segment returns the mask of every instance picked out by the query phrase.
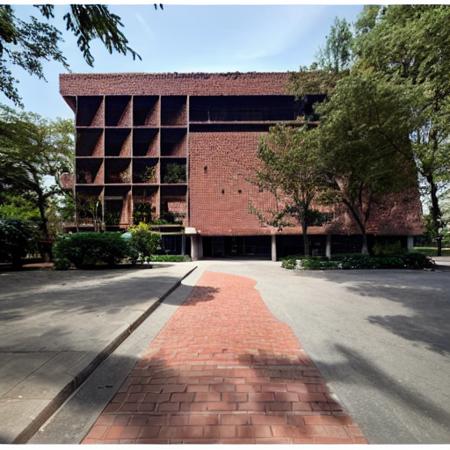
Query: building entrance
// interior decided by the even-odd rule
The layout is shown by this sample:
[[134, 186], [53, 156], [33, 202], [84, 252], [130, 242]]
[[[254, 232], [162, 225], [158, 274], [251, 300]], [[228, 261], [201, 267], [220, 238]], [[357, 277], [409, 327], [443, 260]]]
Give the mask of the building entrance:
[[203, 237], [203, 247], [204, 257], [224, 258], [243, 257], [265, 258], [269, 259], [271, 255], [271, 240], [270, 236], [223, 236], [221, 237]]

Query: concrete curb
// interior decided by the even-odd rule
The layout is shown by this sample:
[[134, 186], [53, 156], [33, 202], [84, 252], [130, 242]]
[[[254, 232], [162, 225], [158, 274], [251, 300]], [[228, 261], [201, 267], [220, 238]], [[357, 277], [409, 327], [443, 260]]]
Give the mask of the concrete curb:
[[20, 433], [13, 441], [12, 443], [22, 444], [27, 442], [39, 429], [57, 410], [69, 397], [92, 373], [140, 324], [168, 297], [173, 291], [179, 287], [182, 281], [198, 268], [195, 266], [180, 278], [144, 312], [109, 344], [85, 367], [76, 374], [71, 382], [67, 383], [53, 399]]

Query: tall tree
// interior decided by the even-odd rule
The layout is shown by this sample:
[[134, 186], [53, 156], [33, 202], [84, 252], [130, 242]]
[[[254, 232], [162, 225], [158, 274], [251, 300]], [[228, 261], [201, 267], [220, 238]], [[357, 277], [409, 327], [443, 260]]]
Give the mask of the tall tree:
[[326, 38], [325, 46], [319, 50], [318, 57], [318, 61], [314, 64], [318, 69], [330, 72], [338, 73], [349, 69], [352, 63], [353, 55], [352, 50], [353, 38], [353, 34], [351, 30], [351, 25], [344, 19], [336, 17], [334, 23], [331, 28], [329, 33]]
[[393, 84], [406, 87], [416, 99], [415, 107], [411, 112], [417, 119], [415, 127], [410, 134], [415, 162], [427, 195], [433, 229], [438, 242], [438, 254], [441, 254], [441, 239], [446, 223], [442, 210], [442, 202], [450, 184], [450, 7], [443, 5], [410, 5], [404, 6], [366, 7], [357, 23], [357, 36], [355, 49], [358, 60], [357, 66], [360, 71], [376, 71]]
[[[44, 79], [43, 62], [52, 60], [62, 64], [65, 68], [69, 69], [69, 64], [60, 47], [62, 40], [62, 32], [50, 23], [55, 11], [53, 5], [36, 5], [37, 16], [33, 16], [27, 21], [16, 18], [12, 5], [0, 5], [0, 88], [2, 93], [17, 105], [21, 105], [21, 99], [16, 86], [17, 82], [11, 66], [16, 66], [39, 78]], [[67, 30], [77, 38], [77, 45], [82, 53], [85, 60], [92, 67], [94, 62], [94, 57], [91, 51], [91, 42], [96, 39], [100, 40], [109, 53], [117, 52], [126, 55], [130, 53], [134, 59], [141, 58], [128, 44], [128, 40], [122, 31], [123, 25], [119, 16], [110, 12], [109, 7], [105, 5], [78, 5], [69, 5], [69, 10], [63, 17]]]
[[270, 192], [275, 197], [276, 209], [267, 211], [259, 210], [250, 204], [251, 211], [256, 214], [261, 222], [279, 228], [296, 224], [300, 225], [302, 229], [304, 252], [305, 256], [310, 254], [308, 234], [308, 227], [323, 220], [324, 216], [314, 207], [314, 202], [320, 191], [323, 180], [319, 155], [317, 136], [315, 130], [278, 125], [271, 128], [269, 133], [262, 138], [258, 151], [258, 157], [260, 164], [256, 171], [256, 175], [253, 181], [260, 189]]
[[402, 89], [395, 87], [376, 77], [352, 74], [337, 83], [336, 89], [330, 100], [319, 107], [322, 120], [317, 130], [321, 143], [321, 161], [325, 166], [327, 174], [327, 189], [321, 200], [331, 203], [341, 202], [347, 209], [363, 238], [362, 253], [368, 254], [367, 228], [373, 214], [374, 205], [383, 200], [387, 194], [397, 192], [414, 186], [415, 178], [412, 161], [410, 150], [410, 143], [408, 139], [410, 104], [410, 100]]
[[0, 106], [0, 186], [2, 191], [10, 191], [24, 196], [33, 203], [39, 212], [41, 233], [44, 239], [49, 239], [48, 222], [46, 214], [50, 199], [61, 192], [58, 182], [61, 173], [71, 170], [74, 150], [74, 137], [72, 121], [59, 119], [55, 121], [48, 121], [36, 114], [19, 112], [7, 107]]

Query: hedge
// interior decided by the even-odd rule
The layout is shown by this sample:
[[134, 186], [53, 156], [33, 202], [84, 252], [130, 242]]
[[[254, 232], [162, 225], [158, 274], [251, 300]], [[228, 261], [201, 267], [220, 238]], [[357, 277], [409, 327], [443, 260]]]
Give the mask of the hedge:
[[138, 255], [136, 250], [129, 241], [123, 239], [120, 232], [79, 232], [77, 233], [61, 235], [54, 244], [53, 249], [54, 260], [56, 269], [68, 269], [71, 263], [78, 268], [88, 268], [99, 265], [113, 266], [126, 259], [136, 262]]
[[329, 259], [325, 257], [307, 257], [294, 255], [286, 257], [282, 261], [282, 267], [291, 270], [297, 268], [297, 262], [301, 269], [313, 270], [334, 269], [419, 269], [432, 268], [436, 265], [431, 258], [419, 253], [404, 253], [406, 254], [387, 256], [375, 256], [359, 254], [336, 255]]
[[191, 261], [191, 258], [187, 255], [152, 255], [149, 259], [150, 262], [187, 262]]

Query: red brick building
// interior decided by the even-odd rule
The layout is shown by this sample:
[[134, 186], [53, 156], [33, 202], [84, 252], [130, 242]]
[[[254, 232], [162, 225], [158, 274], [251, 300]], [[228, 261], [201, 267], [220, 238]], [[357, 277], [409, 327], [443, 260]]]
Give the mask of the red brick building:
[[[280, 231], [261, 224], [249, 210], [249, 202], [261, 209], [271, 208], [273, 200], [268, 193], [259, 191], [249, 180], [257, 163], [256, 155], [259, 138], [276, 122], [295, 122], [299, 116], [310, 116], [313, 112], [313, 105], [321, 96], [310, 96], [297, 100], [286, 92], [289, 73], [257, 73], [125, 74], [70, 74], [60, 76], [60, 93], [74, 111], [77, 131], [76, 150], [75, 192], [77, 196], [98, 199], [101, 206], [101, 216], [106, 228], [125, 228], [133, 222], [133, 216], [151, 209], [152, 218], [165, 219], [159, 228], [163, 233], [167, 250], [178, 253], [190, 250], [194, 259], [209, 256], [279, 256], [301, 252], [302, 244], [299, 227], [289, 227]], [[404, 245], [411, 245], [411, 236], [422, 234], [421, 209], [418, 192], [413, 191], [390, 197], [374, 211], [370, 232], [372, 236], [401, 239]], [[313, 252], [319, 254], [357, 250], [360, 244], [357, 231], [351, 219], [344, 209], [337, 207], [332, 212], [332, 220], [324, 226], [310, 228]], [[86, 217], [79, 217], [78, 221], [82, 224]]]

